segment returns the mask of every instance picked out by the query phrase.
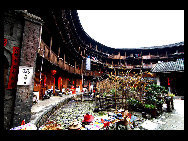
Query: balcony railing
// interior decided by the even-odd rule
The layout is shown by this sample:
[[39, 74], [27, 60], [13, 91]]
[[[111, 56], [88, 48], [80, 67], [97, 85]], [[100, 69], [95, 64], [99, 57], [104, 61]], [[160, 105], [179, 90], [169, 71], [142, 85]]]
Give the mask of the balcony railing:
[[126, 68], [129, 69], [133, 69], [135, 67], [132, 65], [127, 65]]
[[143, 68], [145, 69], [149, 69], [153, 68], [156, 64], [143, 64]]
[[38, 52], [40, 55], [41, 56], [51, 62], [51, 63], [56, 65], [60, 67], [61, 69], [66, 70], [71, 73], [82, 74], [82, 71], [81, 70], [74, 67], [70, 66], [64, 62], [62, 58], [58, 58], [58, 56], [51, 50], [49, 48], [43, 41], [41, 41], [40, 48], [38, 51]]
[[[79, 69], [69, 65], [68, 64], [66, 61], [61, 58], [57, 58], [59, 57], [51, 50], [49, 48], [43, 41], [41, 41], [40, 48], [38, 51], [38, 52], [40, 55], [41, 56], [49, 61], [53, 64], [54, 64], [58, 66], [62, 69], [68, 71], [68, 72], [77, 74], [82, 75], [83, 71], [82, 69]], [[132, 69], [137, 68], [150, 69], [154, 67], [156, 65], [154, 64], [150, 64], [136, 65], [130, 64], [126, 65], [110, 64], [107, 63], [106, 65], [112, 68], [122, 68]], [[148, 55], [144, 55], [143, 54], [142, 59], [157, 59], [166, 58], [169, 56]], [[89, 76], [102, 76], [100, 75], [102, 74], [97, 71], [88, 71], [90, 72], [85, 72], [84, 75]], [[98, 63], [100, 63], [99, 59], [97, 62]]]

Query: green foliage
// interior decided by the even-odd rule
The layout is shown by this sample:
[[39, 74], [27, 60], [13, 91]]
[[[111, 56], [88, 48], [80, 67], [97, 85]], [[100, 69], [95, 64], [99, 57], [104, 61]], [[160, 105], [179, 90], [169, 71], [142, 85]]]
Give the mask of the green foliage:
[[168, 95], [168, 96], [173, 97], [176, 95], [172, 93], [171, 93], [169, 94]]
[[143, 103], [133, 98], [131, 98], [127, 99], [128, 106], [129, 105], [136, 107], [142, 107], [143, 105]]
[[149, 84], [148, 86], [147, 84], [146, 91], [146, 103], [149, 104], [157, 105], [165, 103], [164, 102], [164, 98], [165, 94], [169, 93], [168, 92], [168, 90], [164, 89], [166, 88], [162, 86], [158, 86], [157, 84]]
[[101, 111], [98, 112], [99, 116], [101, 116], [105, 115], [105, 113]]
[[128, 104], [131, 105], [135, 105], [140, 101], [137, 101], [137, 100], [133, 98], [128, 98], [130, 99], [127, 99]]
[[103, 95], [103, 97], [106, 97], [106, 94], [108, 93], [104, 92]]
[[152, 94], [156, 96], [157, 95], [162, 94], [163, 95], [168, 93], [168, 89], [167, 91], [164, 86], [160, 86], [156, 84], [152, 83], [154, 84], [150, 84], [146, 86], [146, 91], [148, 91]]
[[144, 107], [147, 109], [155, 109], [157, 107], [155, 105], [151, 104], [144, 104]]
[[110, 93], [113, 95], [115, 95], [115, 89], [111, 89]]

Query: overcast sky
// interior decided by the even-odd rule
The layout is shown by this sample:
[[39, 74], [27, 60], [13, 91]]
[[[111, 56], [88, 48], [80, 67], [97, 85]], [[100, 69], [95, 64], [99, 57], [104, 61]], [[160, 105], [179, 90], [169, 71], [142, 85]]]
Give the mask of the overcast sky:
[[88, 35], [95, 40], [109, 47], [118, 48], [127, 48], [146, 47], [166, 45], [178, 42], [184, 41], [184, 10], [78, 10], [78, 14], [83, 28]]

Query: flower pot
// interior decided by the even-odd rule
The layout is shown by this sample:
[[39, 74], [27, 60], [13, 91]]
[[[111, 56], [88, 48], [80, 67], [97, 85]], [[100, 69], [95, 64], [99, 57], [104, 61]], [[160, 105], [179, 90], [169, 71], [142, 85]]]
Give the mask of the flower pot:
[[146, 118], [146, 112], [142, 112], [142, 117]]
[[157, 114], [157, 109], [156, 108], [154, 109], [149, 110], [151, 111], [150, 114], [151, 112], [151, 117], [154, 118], [156, 118]]
[[150, 113], [150, 109], [148, 108], [144, 108], [144, 112], [146, 113]]
[[133, 106], [132, 105], [128, 105], [128, 110], [131, 111], [133, 110]]
[[162, 104], [158, 104], [157, 106], [157, 110], [161, 113], [162, 111], [162, 107], [163, 105]]

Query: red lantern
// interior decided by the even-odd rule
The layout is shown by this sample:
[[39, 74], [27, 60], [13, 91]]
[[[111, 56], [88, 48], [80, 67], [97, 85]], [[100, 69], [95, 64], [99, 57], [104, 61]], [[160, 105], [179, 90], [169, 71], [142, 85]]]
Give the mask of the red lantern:
[[56, 70], [51, 70], [52, 75], [55, 75], [56, 74]]
[[44, 78], [44, 85], [46, 85], [46, 75]]

